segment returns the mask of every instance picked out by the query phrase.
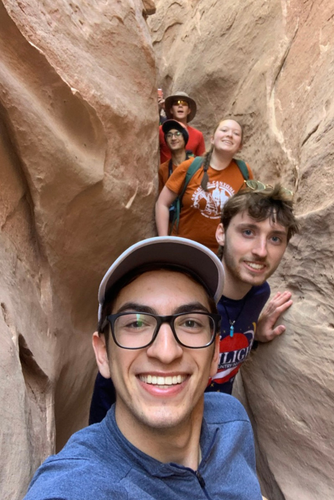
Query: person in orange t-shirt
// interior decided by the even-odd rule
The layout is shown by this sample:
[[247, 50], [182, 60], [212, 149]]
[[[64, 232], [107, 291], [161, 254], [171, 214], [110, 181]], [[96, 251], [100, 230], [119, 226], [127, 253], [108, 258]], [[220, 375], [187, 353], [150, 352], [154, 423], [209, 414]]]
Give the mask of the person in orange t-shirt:
[[171, 158], [160, 165], [158, 173], [159, 179], [159, 194], [172, 173], [177, 167], [179, 165], [188, 159], [194, 156], [191, 151], [186, 150], [186, 147], [189, 137], [186, 127], [182, 124], [175, 120], [169, 119], [171, 120], [166, 120], [162, 126], [166, 143], [171, 153]]
[[[227, 199], [242, 188], [244, 184], [244, 178], [237, 164], [233, 159], [234, 155], [242, 148], [242, 127], [238, 122], [232, 119], [224, 119], [218, 124], [211, 139], [211, 148], [204, 156], [203, 164], [193, 175], [183, 196], [178, 230], [173, 226], [172, 234], [198, 241], [217, 253], [218, 247], [215, 235], [216, 229], [220, 219], [222, 208]], [[156, 223], [159, 236], [169, 235], [169, 207], [182, 191], [187, 171], [193, 160], [193, 158], [180, 164], [169, 178], [156, 203]], [[246, 163], [249, 175], [249, 179], [253, 179], [253, 174], [250, 168]]]

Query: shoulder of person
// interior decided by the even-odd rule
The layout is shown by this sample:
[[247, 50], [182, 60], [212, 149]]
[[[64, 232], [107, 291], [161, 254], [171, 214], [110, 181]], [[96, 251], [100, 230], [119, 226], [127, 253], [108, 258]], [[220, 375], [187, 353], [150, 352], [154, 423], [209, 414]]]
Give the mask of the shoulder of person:
[[[249, 175], [249, 179], [253, 179], [254, 177], [253, 173], [250, 166], [248, 162], [245, 161], [240, 159], [240, 160], [244, 162], [247, 168]], [[234, 159], [235, 164], [236, 162], [235, 160], [237, 159]]]
[[195, 134], [203, 136], [202, 132], [195, 128], [190, 126], [191, 125], [187, 125], [187, 127], [188, 133], [192, 133]]
[[243, 160], [239, 158], [233, 158], [230, 164], [233, 168], [235, 168], [237, 167], [242, 174], [243, 176], [243, 173], [238, 165], [237, 160], [238, 160], [244, 163], [246, 166], [248, 173], [248, 179], [253, 179], [254, 177], [253, 173], [248, 163]]
[[250, 295], [254, 296], [258, 296], [264, 294], [269, 296], [270, 294], [270, 286], [268, 282], [266, 280], [265, 282], [257, 286], [252, 286], [251, 290], [247, 293]]
[[175, 173], [181, 174], [181, 172], [187, 172], [187, 171], [194, 160], [196, 158], [191, 158], [187, 160], [178, 165], [172, 174], [171, 177], [174, 176]]
[[250, 166], [247, 162], [245, 162], [249, 173], [249, 179], [253, 179], [254, 177], [253, 173]]
[[220, 424], [237, 421], [242, 421], [249, 422], [249, 418], [245, 409], [241, 403], [233, 396], [228, 394], [215, 392], [209, 392], [204, 394], [204, 415], [205, 419], [208, 424]]
[[[104, 463], [96, 464], [92, 463], [84, 458], [71, 460], [51, 462], [46, 464], [45, 468], [41, 468], [41, 473], [34, 478], [24, 499], [25, 500], [65, 499], [83, 498], [82, 492], [85, 492], [84, 498], [87, 500], [99, 500], [105, 498], [111, 499], [127, 498], [127, 491], [121, 483], [121, 480], [114, 471], [112, 467], [106, 468], [103, 472]], [[99, 477], [99, 481], [95, 482], [97, 477]]]
[[165, 169], [166, 168], [168, 168], [169, 164], [169, 160], [170, 162], [169, 158], [168, 160], [160, 164], [159, 169], [159, 171], [161, 171]]
[[264, 307], [270, 296], [270, 287], [267, 281], [257, 286], [253, 286], [247, 294], [247, 299], [245, 305], [246, 309], [250, 307], [254, 311], [259, 308], [259, 312]]

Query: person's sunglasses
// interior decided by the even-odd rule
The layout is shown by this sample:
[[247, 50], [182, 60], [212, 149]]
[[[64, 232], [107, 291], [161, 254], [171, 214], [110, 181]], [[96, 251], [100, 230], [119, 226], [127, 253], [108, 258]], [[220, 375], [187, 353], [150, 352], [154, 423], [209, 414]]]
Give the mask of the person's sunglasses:
[[[260, 181], [255, 180], [251, 179], [252, 180], [244, 180], [244, 184], [249, 188], [255, 191], [260, 191], [264, 190], [268, 188], [273, 190], [273, 186], [269, 184], [265, 184]], [[293, 192], [293, 191], [286, 188], [282, 186], [281, 188], [286, 195], [292, 198], [294, 193]]]
[[187, 102], [183, 100], [176, 100], [178, 101], [173, 101], [173, 106], [177, 105], [188, 106], [188, 102]]

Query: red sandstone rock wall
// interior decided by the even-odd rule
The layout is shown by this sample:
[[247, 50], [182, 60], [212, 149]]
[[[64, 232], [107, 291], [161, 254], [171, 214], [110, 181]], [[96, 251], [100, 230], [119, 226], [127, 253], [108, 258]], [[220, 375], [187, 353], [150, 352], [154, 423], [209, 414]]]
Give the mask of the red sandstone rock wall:
[[248, 406], [258, 443], [259, 469], [264, 494], [271, 500], [332, 500], [334, 496], [333, 474], [334, 466], [334, 363], [334, 226], [333, 203], [334, 198], [333, 167], [334, 132], [334, 5], [332, 1], [277, 1], [157, 0], [157, 13], [149, 19], [159, 72], [158, 82], [167, 95], [176, 90], [185, 90], [197, 100], [198, 112], [195, 123], [208, 137], [215, 123], [228, 114], [234, 115], [246, 125], [245, 144], [241, 156], [249, 162], [258, 178], [266, 182], [274, 182], [278, 179], [296, 191], [296, 208], [301, 224], [301, 234], [293, 238], [285, 258], [271, 283], [273, 291], [287, 288], [294, 294], [294, 305], [284, 317], [287, 333], [270, 344], [261, 346], [244, 368], [238, 394]]
[[[57, 425], [57, 442], [60, 447], [73, 431], [87, 423], [87, 406], [90, 398], [95, 369], [91, 344], [91, 333], [96, 328], [97, 289], [101, 276], [121, 251], [137, 240], [153, 234], [152, 214], [156, 192], [157, 146], [157, 116], [155, 64], [149, 32], [144, 17], [145, 7], [140, 0], [115, 2], [4, 0], [0, 4], [0, 168], [1, 172], [0, 213], [1, 226], [0, 293], [1, 298], [0, 331], [1, 340], [0, 363], [0, 428], [1, 459], [0, 498], [13, 500], [22, 498], [32, 474], [41, 461], [55, 449], [55, 421]], [[152, 14], [152, 3], [146, 0], [145, 5]]]
[[0, 497], [6, 499], [20, 499], [35, 468], [43, 458], [55, 448], [55, 421], [59, 447], [72, 431], [85, 424], [95, 366], [89, 339], [95, 325], [97, 284], [111, 261], [133, 241], [153, 234], [152, 217], [156, 178], [157, 116], [154, 48], [159, 75], [158, 82], [167, 93], [183, 89], [196, 98], [199, 110], [195, 123], [208, 137], [216, 121], [227, 114], [235, 114], [246, 126], [244, 156], [260, 179], [273, 182], [280, 177], [286, 185], [295, 188], [302, 233], [293, 240], [279, 271], [271, 282], [273, 290], [284, 287], [294, 292], [294, 306], [285, 316], [287, 333], [269, 345], [261, 346], [244, 368], [238, 394], [248, 406], [258, 443], [259, 467], [263, 490], [269, 500], [332, 500], [334, 386], [333, 359], [334, 318], [333, 207], [332, 159], [334, 142], [333, 61], [334, 8], [331, 1], [278, 1], [156, 0], [157, 12], [149, 20], [151, 36], [143, 17], [155, 11], [152, 0], [115, 2], [4, 0], [0, 3], [0, 102], [1, 238], [0, 393], [1, 450]]

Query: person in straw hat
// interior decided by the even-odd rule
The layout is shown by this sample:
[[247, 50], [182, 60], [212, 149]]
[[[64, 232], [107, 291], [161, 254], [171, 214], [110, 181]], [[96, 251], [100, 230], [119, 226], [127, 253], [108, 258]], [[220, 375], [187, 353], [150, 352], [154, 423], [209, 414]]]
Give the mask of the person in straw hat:
[[[187, 149], [191, 151], [196, 156], [201, 156], [205, 151], [205, 144], [203, 134], [198, 130], [188, 125], [189, 122], [195, 117], [197, 109], [196, 102], [189, 95], [181, 91], [179, 91], [174, 94], [167, 97], [165, 101], [165, 110], [167, 118], [176, 120], [186, 126], [189, 137], [187, 145]], [[160, 125], [159, 130], [160, 158], [160, 163], [162, 164], [171, 158], [171, 153], [165, 141], [164, 133]]]

